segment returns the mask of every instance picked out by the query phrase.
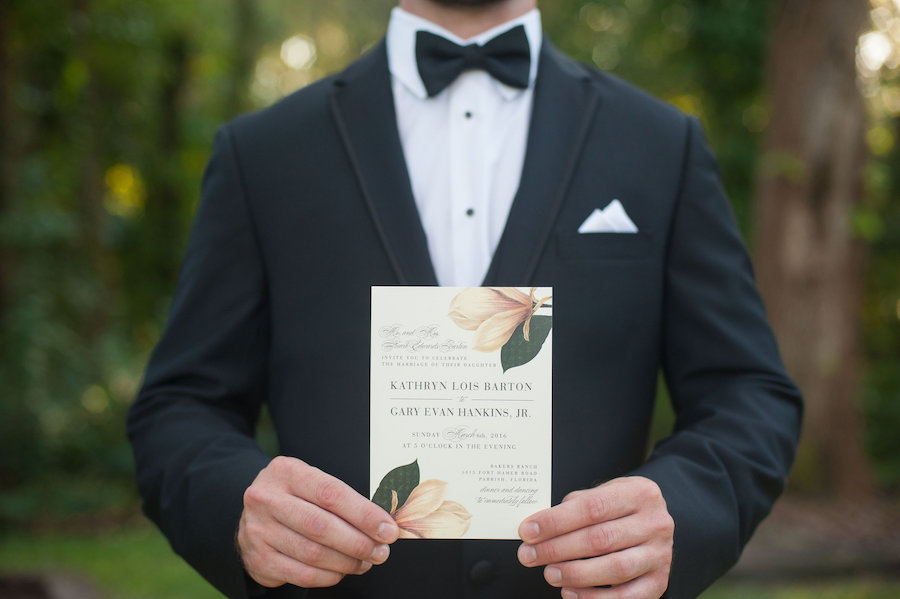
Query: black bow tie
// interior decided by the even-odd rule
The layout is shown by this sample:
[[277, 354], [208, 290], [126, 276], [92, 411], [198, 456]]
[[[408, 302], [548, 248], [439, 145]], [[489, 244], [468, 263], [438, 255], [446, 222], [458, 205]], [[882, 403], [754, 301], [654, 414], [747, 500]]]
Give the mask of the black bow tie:
[[416, 41], [416, 55], [419, 72], [429, 97], [435, 96], [454, 81], [462, 71], [473, 69], [482, 69], [501, 82], [512, 87], [523, 88], [528, 87], [530, 78], [530, 48], [524, 26], [520, 25], [500, 35], [481, 46], [475, 44], [460, 46], [440, 36], [424, 31], [418, 31]]

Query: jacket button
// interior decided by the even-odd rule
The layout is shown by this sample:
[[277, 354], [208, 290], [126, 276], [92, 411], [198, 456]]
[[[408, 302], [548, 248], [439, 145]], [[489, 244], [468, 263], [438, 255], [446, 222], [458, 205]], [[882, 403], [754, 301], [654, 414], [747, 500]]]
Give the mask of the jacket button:
[[483, 586], [491, 582], [494, 576], [494, 566], [490, 561], [484, 560], [480, 560], [473, 565], [469, 573], [470, 580], [474, 585]]

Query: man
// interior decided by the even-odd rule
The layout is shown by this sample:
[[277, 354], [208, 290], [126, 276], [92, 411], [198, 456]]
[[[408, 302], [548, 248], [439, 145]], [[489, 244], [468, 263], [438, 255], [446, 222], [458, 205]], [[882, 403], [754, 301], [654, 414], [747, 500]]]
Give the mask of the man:
[[[145, 511], [163, 528], [175, 550], [222, 591], [231, 597], [660, 597], [693, 597], [729, 568], [782, 488], [794, 452], [800, 417], [800, 396], [785, 374], [753, 283], [751, 269], [697, 122], [612, 77], [573, 63], [542, 40], [535, 0], [401, 0], [391, 19], [385, 43], [338, 75], [310, 86], [260, 113], [240, 118], [220, 131], [204, 182], [204, 193], [170, 317], [129, 420]], [[549, 285], [554, 289], [553, 507], [527, 518], [519, 528], [522, 541], [399, 541], [392, 517], [368, 500], [368, 301], [372, 284]], [[663, 368], [677, 416], [676, 431], [645, 460], [644, 450], [659, 368]], [[251, 437], [262, 403], [270, 409], [283, 456], [269, 461]], [[585, 221], [595, 210], [620, 204], [632, 232], [590, 228]]]

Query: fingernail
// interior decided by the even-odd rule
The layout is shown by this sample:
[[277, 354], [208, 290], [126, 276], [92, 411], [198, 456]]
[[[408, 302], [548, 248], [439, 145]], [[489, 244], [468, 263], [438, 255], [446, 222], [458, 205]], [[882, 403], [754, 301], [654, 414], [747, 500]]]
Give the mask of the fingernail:
[[374, 563], [379, 564], [383, 563], [389, 557], [390, 551], [388, 545], [383, 544], [381, 545], [377, 545], [373, 550], [370, 557], [370, 561]]
[[521, 536], [523, 540], [535, 539], [539, 536], [540, 532], [539, 525], [535, 522], [530, 522], [523, 525], [521, 529]]
[[547, 567], [544, 572], [544, 576], [548, 583], [555, 585], [560, 583], [562, 579], [562, 574], [559, 568], [553, 567]]
[[535, 562], [537, 558], [536, 551], [532, 546], [523, 544], [520, 547], [518, 551], [518, 556], [519, 560], [522, 564], [527, 565]]
[[390, 543], [396, 540], [399, 533], [397, 526], [392, 523], [385, 522], [380, 524], [376, 534], [376, 537], [381, 541], [385, 543]]
[[361, 562], [360, 568], [358, 569], [357, 574], [363, 574], [371, 569], [373, 565], [372, 563], [366, 561], [362, 561], [364, 562]]
[[578, 595], [577, 592], [568, 589], [561, 591], [561, 595], [563, 599], [578, 599]]

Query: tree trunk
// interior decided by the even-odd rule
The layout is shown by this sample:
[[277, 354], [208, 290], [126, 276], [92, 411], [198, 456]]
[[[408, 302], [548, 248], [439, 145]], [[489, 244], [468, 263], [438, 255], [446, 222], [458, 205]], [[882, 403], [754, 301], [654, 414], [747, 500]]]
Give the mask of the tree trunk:
[[226, 97], [225, 111], [228, 118], [232, 118], [247, 109], [247, 88], [254, 66], [256, 50], [258, 45], [256, 8], [253, 0], [234, 0], [235, 20], [235, 28], [232, 61], [232, 71], [230, 75], [229, 90]]
[[850, 216], [863, 194], [863, 169], [868, 156], [865, 145], [865, 108], [856, 83], [855, 48], [867, 18], [867, 0], [778, 0], [768, 70], [771, 116], [757, 187], [756, 255], [759, 283], [788, 368], [802, 390], [807, 403], [805, 432], [794, 481], [816, 490], [854, 498], [871, 494], [874, 485], [863, 442], [863, 422], [858, 403], [861, 362], [860, 326], [864, 249], [852, 232]]
[[158, 101], [159, 135], [156, 141], [156, 148], [158, 159], [150, 179], [150, 200], [147, 205], [147, 221], [154, 240], [154, 272], [158, 278], [157, 288], [168, 288], [176, 278], [183, 249], [183, 240], [178, 233], [183, 230], [180, 216], [177, 166], [175, 161], [182, 139], [184, 98], [189, 80], [189, 61], [190, 55], [189, 42], [183, 31], [173, 31], [166, 42], [163, 55], [165, 76], [160, 83], [160, 95]]
[[[13, 125], [10, 102], [10, 94], [12, 79], [9, 43], [9, 34], [11, 30], [12, 10], [8, 2], [0, 2], [0, 130], [4, 133], [0, 134], [0, 220], [6, 215], [11, 203], [12, 186], [11, 182], [12, 168], [10, 163], [12, 159], [11, 152]], [[2, 239], [0, 239], [0, 327], [3, 326], [9, 303], [11, 283], [11, 261], [8, 249]]]
[[[73, 119], [76, 124], [77, 145], [72, 146], [78, 153], [78, 182], [75, 191], [78, 201], [78, 213], [81, 232], [79, 249], [90, 266], [95, 279], [91, 283], [94, 287], [96, 297], [80, 318], [79, 331], [91, 352], [110, 324], [110, 303], [114, 301], [112, 294], [115, 288], [116, 273], [106, 242], [106, 212], [102, 201], [104, 190], [104, 160], [101, 136], [105, 102], [95, 76], [91, 76], [85, 85], [79, 105], [68, 117]], [[91, 51], [93, 33], [89, 25], [93, 0], [77, 0], [73, 3], [71, 15], [75, 33], [73, 51], [78, 54], [91, 74], [98, 71], [96, 60]]]

